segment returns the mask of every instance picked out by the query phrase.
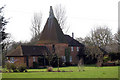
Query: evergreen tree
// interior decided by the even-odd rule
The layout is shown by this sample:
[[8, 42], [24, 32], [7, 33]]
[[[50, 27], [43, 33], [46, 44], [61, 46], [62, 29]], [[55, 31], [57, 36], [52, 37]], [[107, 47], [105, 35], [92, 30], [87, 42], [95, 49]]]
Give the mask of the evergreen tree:
[[[3, 15], [2, 9], [3, 11], [4, 7], [1, 7], [0, 10], [0, 66], [2, 62], [4, 63], [5, 54], [4, 53], [4, 48], [5, 44], [4, 41], [7, 37], [8, 33], [5, 32], [5, 28], [6, 30], [5, 26], [8, 22]], [[3, 60], [2, 58], [3, 56]]]

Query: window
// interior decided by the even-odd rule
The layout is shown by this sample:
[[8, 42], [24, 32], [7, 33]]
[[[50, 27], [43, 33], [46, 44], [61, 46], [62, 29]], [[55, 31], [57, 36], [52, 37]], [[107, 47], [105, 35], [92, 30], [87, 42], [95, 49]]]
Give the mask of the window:
[[55, 53], [55, 45], [52, 45], [52, 52]]
[[64, 56], [62, 56], [63, 62], [66, 62], [66, 57]]
[[10, 57], [10, 63], [14, 63], [14, 57]]
[[33, 62], [35, 62], [35, 57], [33, 57]]
[[72, 56], [70, 56], [70, 62], [72, 62]]
[[77, 47], [77, 51], [79, 51], [79, 47]]
[[73, 51], [73, 47], [71, 47], [71, 51]]

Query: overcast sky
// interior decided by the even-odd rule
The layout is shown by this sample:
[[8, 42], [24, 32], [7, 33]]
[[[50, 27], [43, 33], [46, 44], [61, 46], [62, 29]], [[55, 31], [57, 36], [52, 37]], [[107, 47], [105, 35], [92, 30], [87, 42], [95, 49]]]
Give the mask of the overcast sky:
[[85, 36], [89, 35], [90, 31], [90, 30], [99, 25], [103, 26], [105, 25], [109, 27], [112, 30], [113, 34], [117, 32], [118, 28], [118, 1], [120, 0], [0, 0], [0, 6], [6, 5], [6, 6], [4, 10], [4, 14], [6, 18], [10, 18], [9, 22], [6, 26], [7, 29], [6, 30], [9, 34], [10, 32], [12, 36], [15, 41], [29, 41], [31, 37], [30, 26], [31, 28], [31, 22], [34, 13], [39, 12], [41, 11], [43, 15], [42, 28], [43, 28], [47, 19], [49, 15], [49, 10], [50, 6], [54, 6], [53, 7], [60, 4], [66, 8], [67, 21], [67, 25], [71, 27], [70, 28], [67, 34], [69, 34], [71, 37], [72, 32], [74, 32], [75, 37], [80, 37], [84, 38]]

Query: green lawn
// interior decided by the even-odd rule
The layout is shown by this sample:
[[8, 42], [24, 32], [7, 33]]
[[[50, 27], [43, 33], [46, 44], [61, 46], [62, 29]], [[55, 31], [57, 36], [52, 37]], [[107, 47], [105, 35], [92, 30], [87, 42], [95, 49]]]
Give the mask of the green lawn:
[[[3, 73], [2, 76], [4, 78], [118, 78], [118, 67], [116, 66], [114, 67], [85, 67], [85, 71], [78, 72], [78, 67], [61, 67], [60, 70], [63, 71], [63, 70], [66, 71], [74, 71], [72, 72], [38, 72], [41, 71], [46, 71], [46, 69], [29, 69], [28, 72], [20, 73]], [[55, 70], [57, 70], [57, 68], [52, 69]]]

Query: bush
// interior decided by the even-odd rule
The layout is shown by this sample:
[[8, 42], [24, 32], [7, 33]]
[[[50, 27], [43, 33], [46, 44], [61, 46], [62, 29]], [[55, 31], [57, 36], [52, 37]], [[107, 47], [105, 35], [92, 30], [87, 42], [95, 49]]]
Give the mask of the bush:
[[71, 66], [71, 63], [69, 62], [64, 63], [67, 65], [65, 66]]
[[115, 63], [115, 65], [119, 66], [120, 64], [119, 60], [116, 60]]
[[11, 72], [11, 63], [7, 62], [5, 65], [5, 68], [9, 71], [7, 72]]
[[110, 61], [110, 57], [106, 56], [106, 58], [105, 56], [103, 60], [105, 64], [107, 62]]
[[47, 72], [52, 72], [53, 71], [53, 67], [48, 67], [47, 70]]
[[[58, 66], [58, 56], [55, 54], [53, 57], [53, 58], [51, 62], [51, 66], [56, 67]], [[63, 65], [63, 61], [62, 58], [59, 58], [59, 66], [61, 67]]]
[[63, 61], [62, 66], [63, 67], [67, 66], [66, 65]]
[[25, 64], [21, 64], [18, 68], [19, 72], [24, 72], [25, 71], [26, 73], [27, 69], [27, 68]]
[[44, 56], [39, 56], [38, 59], [38, 65], [40, 66], [44, 66], [44, 62], [43, 64], [44, 60]]
[[26, 67], [25, 66], [21, 66], [18, 68], [19, 72], [23, 72], [26, 71]]
[[16, 65], [12, 63], [11, 64], [11, 68], [13, 71], [14, 72], [18, 72], [17, 69]]
[[16, 72], [17, 72], [17, 68], [15, 64], [13, 63], [8, 62], [5, 64], [5, 68], [9, 71], [7, 72], [13, 72], [11, 71]]
[[25, 69], [27, 69], [25, 64], [17, 65], [16, 65], [13, 63], [8, 62], [5, 64], [5, 68], [8, 69], [6, 71], [10, 72], [14, 71], [12, 72], [19, 72], [17, 71], [21, 72], [25, 72], [23, 71], [27, 72], [27, 70]]

